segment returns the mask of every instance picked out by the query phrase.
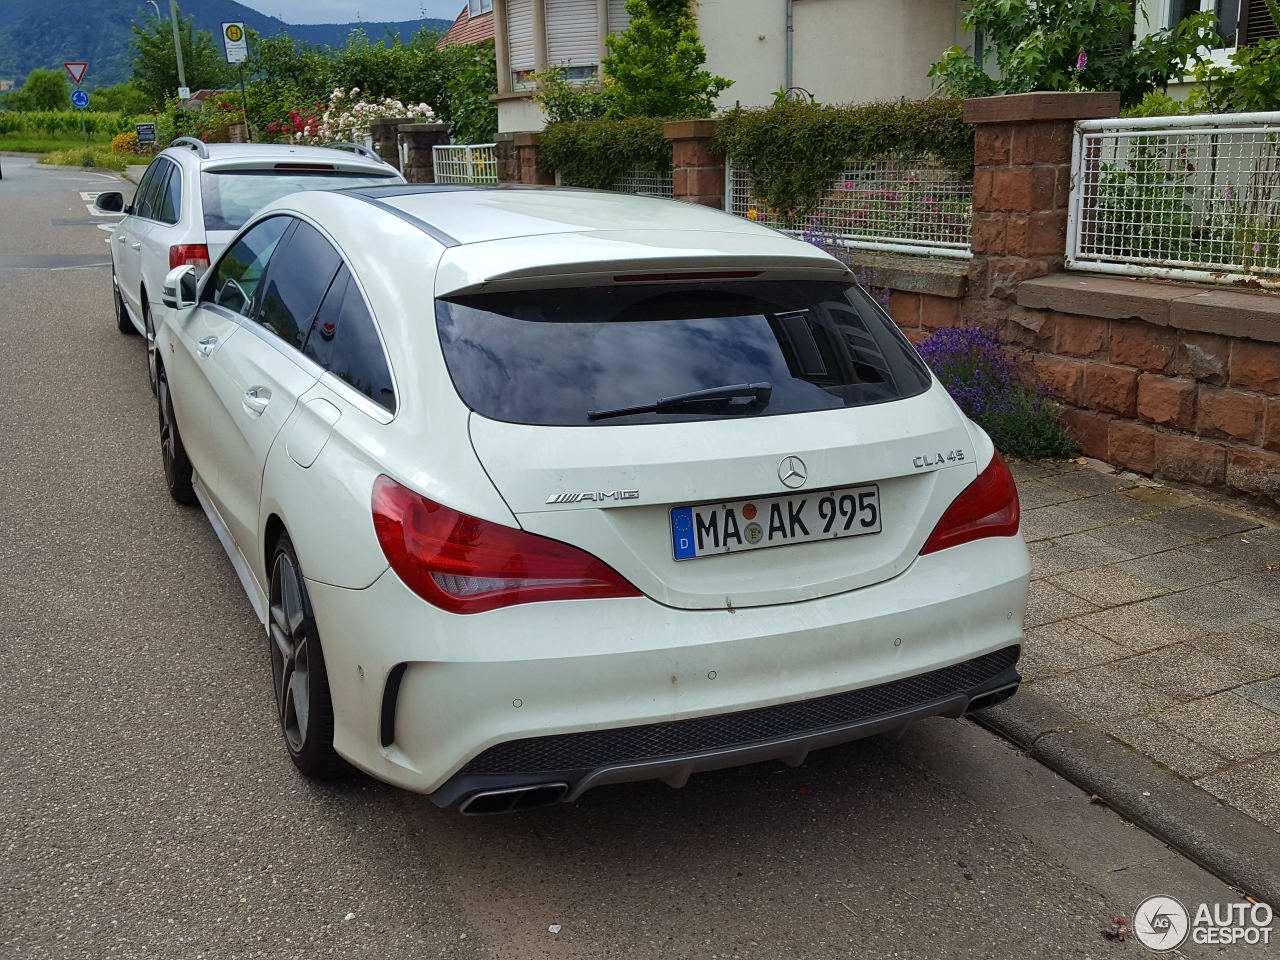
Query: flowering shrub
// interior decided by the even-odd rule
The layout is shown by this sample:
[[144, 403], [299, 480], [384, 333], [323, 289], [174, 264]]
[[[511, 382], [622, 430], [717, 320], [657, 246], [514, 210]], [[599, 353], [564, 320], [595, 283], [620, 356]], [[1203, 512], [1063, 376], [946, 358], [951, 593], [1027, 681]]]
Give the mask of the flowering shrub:
[[1078, 448], [1062, 423], [1060, 408], [1030, 362], [1016, 359], [991, 332], [975, 327], [942, 328], [928, 336], [918, 345], [918, 351], [964, 413], [990, 435], [996, 447], [1005, 455], [1022, 459], [1063, 458], [1074, 456]]
[[111, 151], [116, 154], [132, 154], [137, 152], [137, 137], [136, 132], [131, 130], [117, 134], [112, 140], [110, 146]]
[[376, 100], [359, 100], [360, 87], [353, 87], [348, 91], [338, 87], [332, 91], [329, 102], [317, 102], [312, 110], [290, 109], [286, 120], [267, 123], [267, 130], [285, 139], [315, 145], [340, 141], [361, 142], [370, 133], [370, 122], [375, 119], [392, 118], [430, 122], [435, 119], [434, 111], [425, 103], [406, 105], [399, 100], [388, 97]]

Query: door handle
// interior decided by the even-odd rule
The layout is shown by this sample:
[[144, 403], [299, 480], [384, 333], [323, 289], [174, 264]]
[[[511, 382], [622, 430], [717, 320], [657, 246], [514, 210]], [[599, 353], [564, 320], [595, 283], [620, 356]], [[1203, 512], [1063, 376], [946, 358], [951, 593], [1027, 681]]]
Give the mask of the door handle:
[[244, 408], [252, 415], [259, 416], [264, 412], [271, 399], [271, 391], [265, 386], [256, 386], [249, 389], [245, 394], [242, 401]]
[[201, 356], [206, 357], [210, 356], [214, 350], [218, 342], [217, 336], [211, 336], [203, 339], [198, 342], [198, 350]]
[[131, 244], [131, 248], [136, 251], [140, 250], [141, 242], [135, 242]]

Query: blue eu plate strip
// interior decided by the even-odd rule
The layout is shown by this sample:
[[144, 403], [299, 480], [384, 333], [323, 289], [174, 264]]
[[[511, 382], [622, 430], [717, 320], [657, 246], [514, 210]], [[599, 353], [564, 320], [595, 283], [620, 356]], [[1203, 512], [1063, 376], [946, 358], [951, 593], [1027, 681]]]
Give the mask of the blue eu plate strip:
[[671, 520], [674, 555], [676, 559], [683, 559], [694, 558], [697, 554], [694, 540], [693, 519], [693, 510], [689, 507], [671, 509]]

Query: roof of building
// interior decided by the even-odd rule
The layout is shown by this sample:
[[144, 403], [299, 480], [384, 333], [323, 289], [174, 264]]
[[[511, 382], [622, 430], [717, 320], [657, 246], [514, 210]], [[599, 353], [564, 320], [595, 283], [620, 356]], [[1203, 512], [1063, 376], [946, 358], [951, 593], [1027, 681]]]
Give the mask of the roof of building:
[[456, 45], [476, 45], [494, 37], [494, 14], [489, 11], [472, 18], [469, 13], [469, 5], [465, 2], [462, 9], [451, 28], [437, 42], [438, 49]]

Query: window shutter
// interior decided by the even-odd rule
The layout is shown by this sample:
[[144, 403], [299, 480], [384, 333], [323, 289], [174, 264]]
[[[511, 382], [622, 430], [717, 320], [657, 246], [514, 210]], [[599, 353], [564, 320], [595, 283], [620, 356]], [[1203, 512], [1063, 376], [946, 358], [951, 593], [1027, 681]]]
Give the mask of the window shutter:
[[533, 25], [533, 0], [508, 0], [506, 5], [507, 17], [507, 40], [509, 65], [513, 74], [534, 70], [536, 66], [536, 60]]
[[1263, 0], [1243, 0], [1244, 13], [1241, 17], [1241, 35], [1238, 41], [1242, 44], [1253, 44], [1263, 39], [1272, 39], [1280, 37], [1280, 31], [1271, 16]]
[[606, 35], [620, 33], [628, 27], [630, 22], [630, 17], [625, 8], [626, 0], [608, 0], [608, 19]]
[[598, 65], [599, 57], [600, 35], [596, 0], [545, 0], [548, 64], [552, 66]]

